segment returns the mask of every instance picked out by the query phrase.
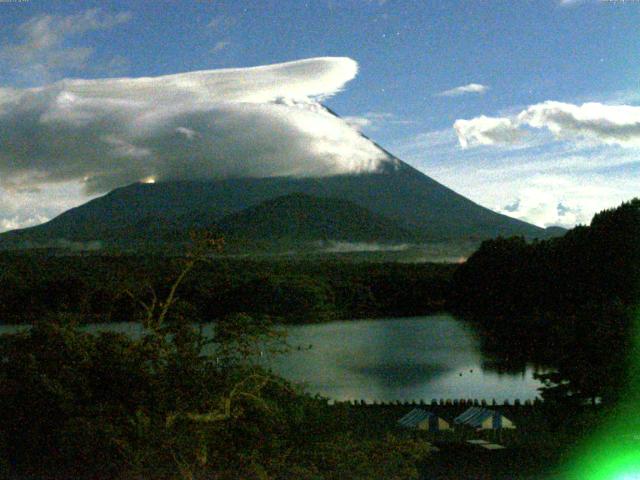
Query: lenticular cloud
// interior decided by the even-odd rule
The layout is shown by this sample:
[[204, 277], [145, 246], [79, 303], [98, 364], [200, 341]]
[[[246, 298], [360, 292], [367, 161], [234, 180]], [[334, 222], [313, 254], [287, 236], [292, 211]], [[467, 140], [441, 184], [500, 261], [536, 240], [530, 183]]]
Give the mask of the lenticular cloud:
[[327, 111], [319, 102], [341, 90], [357, 74], [357, 63], [351, 59], [326, 57], [251, 68], [200, 71], [150, 78], [128, 78], [93, 80], [66, 80], [43, 87], [23, 90], [0, 88], [0, 182], [8, 186], [74, 180], [83, 180], [88, 192], [99, 192], [147, 178], [159, 180], [219, 178], [233, 176], [319, 176], [376, 170], [385, 158], [384, 153], [345, 122]]

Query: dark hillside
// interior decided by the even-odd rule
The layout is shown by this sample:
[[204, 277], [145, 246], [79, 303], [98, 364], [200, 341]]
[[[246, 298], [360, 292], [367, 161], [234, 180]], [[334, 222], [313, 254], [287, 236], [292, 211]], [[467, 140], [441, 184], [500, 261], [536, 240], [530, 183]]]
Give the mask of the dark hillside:
[[150, 232], [170, 239], [190, 229], [207, 227], [218, 222], [223, 218], [272, 199], [293, 194], [303, 194], [315, 197], [337, 199], [350, 202], [398, 226], [394, 239], [401, 240], [409, 233], [422, 241], [449, 241], [492, 238], [497, 236], [523, 235], [528, 238], [546, 237], [545, 230], [518, 220], [498, 214], [480, 206], [447, 188], [397, 159], [388, 163], [382, 172], [353, 175], [343, 175], [320, 178], [244, 178], [204, 181], [188, 181], [149, 184], [135, 184], [120, 188], [62, 214], [45, 224], [0, 235], [0, 248], [20, 248], [50, 243], [60, 239], [78, 242], [96, 241], [125, 243], [134, 238], [144, 238]]

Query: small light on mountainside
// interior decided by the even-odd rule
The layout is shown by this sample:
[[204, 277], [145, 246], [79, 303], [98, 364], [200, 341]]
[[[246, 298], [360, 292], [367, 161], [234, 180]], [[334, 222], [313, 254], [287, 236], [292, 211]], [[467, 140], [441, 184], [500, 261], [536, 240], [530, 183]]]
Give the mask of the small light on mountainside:
[[156, 178], [154, 176], [150, 176], [141, 180], [141, 183], [149, 184], [153, 184], [156, 182]]

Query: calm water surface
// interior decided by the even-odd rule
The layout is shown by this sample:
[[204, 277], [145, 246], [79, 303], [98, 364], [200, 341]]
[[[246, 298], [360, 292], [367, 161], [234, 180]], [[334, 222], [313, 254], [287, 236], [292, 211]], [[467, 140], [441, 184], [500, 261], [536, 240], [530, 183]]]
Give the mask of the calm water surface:
[[[287, 327], [289, 343], [295, 346], [307, 347], [270, 360], [273, 370], [291, 380], [304, 383], [309, 391], [337, 400], [362, 399], [369, 401], [420, 400], [466, 398], [496, 400], [500, 403], [506, 399], [534, 399], [538, 394], [537, 389], [541, 384], [533, 378], [534, 367], [530, 366], [515, 374], [498, 373], [485, 367], [488, 363], [481, 353], [479, 339], [469, 325], [449, 315], [435, 315], [422, 317], [380, 320], [367, 320]], [[93, 331], [119, 331], [139, 336], [141, 330], [137, 324], [103, 324], [86, 327]], [[0, 333], [11, 331], [17, 327], [0, 327]]]

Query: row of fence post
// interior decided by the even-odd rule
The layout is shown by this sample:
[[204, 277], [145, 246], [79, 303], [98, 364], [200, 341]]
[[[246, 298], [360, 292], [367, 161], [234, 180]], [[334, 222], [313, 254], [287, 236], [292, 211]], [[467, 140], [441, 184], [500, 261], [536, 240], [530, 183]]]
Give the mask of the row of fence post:
[[464, 406], [468, 407], [475, 406], [481, 407], [498, 406], [532, 406], [541, 404], [542, 400], [537, 397], [533, 400], [527, 399], [523, 402], [516, 398], [512, 403], [509, 399], [505, 399], [499, 404], [494, 397], [490, 402], [485, 399], [432, 399], [430, 403], [423, 400], [412, 400], [380, 401], [355, 400], [337, 401], [332, 403], [339, 404], [345, 404], [355, 406], [411, 406]]

